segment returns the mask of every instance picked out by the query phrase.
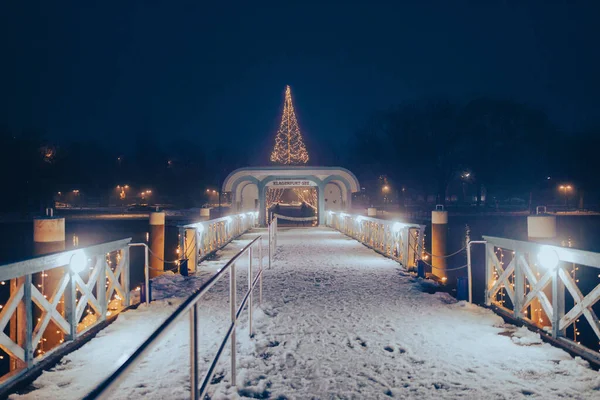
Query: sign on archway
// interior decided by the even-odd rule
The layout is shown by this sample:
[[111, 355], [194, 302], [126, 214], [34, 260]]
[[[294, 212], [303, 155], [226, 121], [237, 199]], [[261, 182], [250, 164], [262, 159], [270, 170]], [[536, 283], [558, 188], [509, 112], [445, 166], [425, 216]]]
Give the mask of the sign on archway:
[[308, 180], [298, 180], [287, 179], [283, 180], [275, 180], [267, 183], [266, 187], [279, 187], [283, 188], [296, 187], [300, 187], [317, 186], [316, 182]]

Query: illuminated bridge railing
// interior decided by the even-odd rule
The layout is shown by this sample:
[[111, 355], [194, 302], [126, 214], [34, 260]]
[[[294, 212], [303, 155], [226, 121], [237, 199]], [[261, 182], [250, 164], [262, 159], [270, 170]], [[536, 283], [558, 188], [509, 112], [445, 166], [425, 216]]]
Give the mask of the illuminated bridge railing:
[[600, 310], [600, 254], [576, 249], [494, 237], [484, 236], [486, 242], [486, 280], [485, 303], [501, 313], [541, 329], [574, 351], [579, 351], [600, 361], [598, 354], [600, 347], [600, 322], [597, 315]]
[[0, 379], [0, 391], [56, 352], [107, 319], [113, 317], [130, 304], [129, 271], [129, 245], [131, 238], [67, 251], [58, 252], [0, 266], [0, 281], [10, 294], [0, 309], [0, 360], [6, 373]]
[[189, 260], [190, 266], [195, 269], [196, 264], [203, 258], [224, 246], [232, 240], [248, 231], [256, 226], [258, 222], [258, 212], [248, 212], [190, 224], [179, 227], [179, 246], [182, 252], [181, 256]]
[[411, 269], [415, 267], [418, 259], [420, 259], [420, 253], [423, 249], [424, 225], [405, 223], [395, 221], [378, 219], [359, 215], [352, 215], [341, 212], [335, 212], [329, 211], [327, 214], [327, 225], [357, 240], [381, 254], [400, 262], [407, 269]]

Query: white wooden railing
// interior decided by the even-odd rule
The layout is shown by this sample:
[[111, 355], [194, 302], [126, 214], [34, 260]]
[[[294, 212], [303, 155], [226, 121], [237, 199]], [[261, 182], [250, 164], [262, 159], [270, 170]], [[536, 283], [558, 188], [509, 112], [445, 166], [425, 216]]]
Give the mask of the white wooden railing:
[[416, 266], [416, 262], [420, 258], [423, 247], [424, 232], [425, 226], [421, 225], [373, 218], [360, 215], [352, 215], [341, 212], [328, 211], [325, 224], [357, 240], [378, 252], [401, 263], [405, 268], [410, 269]]
[[[0, 266], [0, 283], [10, 282], [10, 297], [1, 308], [0, 317], [0, 348], [10, 356], [11, 372], [1, 378], [0, 387], [7, 385], [32, 368], [59, 348], [63, 347], [105, 320], [130, 305], [129, 270], [129, 252], [128, 245], [131, 239], [125, 239], [67, 251], [54, 253]], [[46, 281], [46, 289], [51, 288], [52, 293], [45, 293], [43, 282]], [[47, 335], [54, 337], [50, 342], [46, 340]]]
[[182, 258], [189, 259], [191, 271], [194, 271], [196, 266], [203, 258], [224, 246], [235, 238], [243, 234], [257, 225], [258, 221], [258, 212], [248, 212], [205, 221], [201, 221], [179, 227], [179, 239]]
[[[571, 345], [579, 345], [578, 330], [574, 329], [574, 341], [565, 337], [566, 329], [575, 323], [583, 316], [600, 342], [600, 322], [593, 308], [600, 298], [600, 284], [596, 285], [584, 296], [578, 279], [573, 278], [571, 272], [580, 266], [590, 267], [596, 269], [587, 279], [586, 286], [590, 285], [600, 272], [600, 254], [581, 250], [488, 236], [484, 236], [486, 243], [486, 284], [485, 299], [486, 305], [495, 307], [499, 310], [531, 325], [535, 325], [551, 334], [553, 338], [571, 342]], [[569, 309], [565, 310], [565, 296], [568, 292], [574, 305]]]

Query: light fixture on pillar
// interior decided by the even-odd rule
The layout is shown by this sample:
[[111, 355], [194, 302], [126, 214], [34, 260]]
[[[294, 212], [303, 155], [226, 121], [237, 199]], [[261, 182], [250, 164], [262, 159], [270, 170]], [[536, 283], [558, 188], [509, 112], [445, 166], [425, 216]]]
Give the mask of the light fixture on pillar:
[[87, 265], [87, 260], [82, 250], [76, 252], [72, 255], [70, 260], [69, 263], [69, 268], [70, 268], [72, 272], [77, 273], [84, 271]]
[[560, 260], [555, 250], [549, 246], [543, 246], [540, 250], [537, 257], [538, 261], [543, 268], [547, 270], [555, 270], [558, 265]]

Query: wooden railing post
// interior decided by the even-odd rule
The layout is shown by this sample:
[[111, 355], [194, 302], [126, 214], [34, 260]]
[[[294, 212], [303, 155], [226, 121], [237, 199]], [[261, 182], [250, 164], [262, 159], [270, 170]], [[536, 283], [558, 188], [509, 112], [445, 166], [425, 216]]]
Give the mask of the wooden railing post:
[[[107, 279], [106, 268], [110, 268], [107, 264], [105, 257], [99, 256], [97, 261], [99, 264], [98, 266], [99, 270], [98, 279], [96, 283], [97, 287], [97, 298], [99, 306], [100, 306], [101, 314], [97, 319], [100, 321], [104, 321], [106, 318], [107, 308], [108, 310], [107, 303], [106, 292], [107, 290], [106, 285]], [[114, 282], [115, 286], [118, 282]], [[90, 292], [92, 289], [90, 287]]]
[[69, 267], [66, 272], [69, 274], [69, 282], [66, 287], [64, 295], [65, 315], [66, 319], [70, 326], [70, 333], [66, 335], [66, 340], [71, 341], [76, 339], [77, 335], [77, 329], [78, 321], [76, 321], [76, 282], [73, 277], [74, 273]]
[[32, 290], [32, 274], [27, 274], [24, 278], [24, 288], [23, 301], [25, 312], [25, 335], [24, 352], [24, 360], [28, 368], [33, 366], [34, 357], [33, 340], [33, 313]]
[[519, 258], [521, 253], [515, 252], [513, 256], [514, 262], [514, 295], [513, 314], [516, 319], [521, 319], [523, 315], [522, 312], [522, 308], [523, 300], [525, 293], [524, 274], [520, 267], [521, 264]]
[[491, 306], [492, 300], [490, 295], [489, 290], [492, 286], [491, 282], [493, 275], [493, 268], [494, 270], [493, 260], [491, 256], [494, 250], [494, 246], [489, 243], [485, 245], [485, 288], [484, 297], [486, 306]]
[[131, 305], [130, 294], [130, 248], [126, 247], [121, 250], [122, 254], [125, 258], [121, 274], [121, 279], [123, 290], [125, 297], [123, 300], [124, 304], [123, 303], [124, 307], [128, 307]]
[[552, 305], [553, 309], [552, 322], [552, 337], [555, 339], [564, 335], [564, 330], [560, 330], [560, 320], [564, 317], [565, 311], [565, 291], [564, 284], [560, 278], [559, 271], [564, 267], [563, 262], [559, 262], [559, 264], [552, 279]]

